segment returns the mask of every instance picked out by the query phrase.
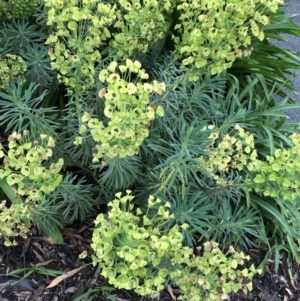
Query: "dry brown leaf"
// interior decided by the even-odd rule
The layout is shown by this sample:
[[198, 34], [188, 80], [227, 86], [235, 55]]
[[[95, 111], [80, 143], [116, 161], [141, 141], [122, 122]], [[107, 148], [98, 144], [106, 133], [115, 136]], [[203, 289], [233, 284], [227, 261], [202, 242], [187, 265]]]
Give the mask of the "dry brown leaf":
[[24, 246], [23, 251], [21, 255], [21, 257], [23, 257], [27, 251], [30, 245], [31, 240], [30, 236], [29, 239], [28, 237]]
[[45, 261], [37, 263], [38, 264], [29, 264], [34, 267], [37, 266], [45, 266], [54, 261], [59, 261], [56, 259], [52, 259]]
[[69, 238], [73, 246], [74, 245], [76, 246], [77, 244], [76, 239], [75, 239], [73, 234], [71, 230], [67, 228], [64, 228], [62, 234], [66, 236], [68, 238]]
[[33, 251], [40, 262], [44, 262], [46, 260], [35, 250], [33, 250]]
[[292, 292], [287, 288], [285, 288], [285, 289], [291, 298], [292, 297], [294, 296]]
[[44, 242], [45, 241], [50, 245], [57, 245], [58, 243], [50, 237], [46, 235], [44, 235], [43, 238]]
[[173, 300], [176, 301], [177, 299], [175, 295], [173, 294], [173, 290], [171, 286], [169, 285], [168, 284], [167, 289], [168, 291]]
[[39, 249], [44, 256], [45, 256], [45, 253], [41, 245], [37, 242], [33, 242], [32, 244], [38, 249]]
[[84, 225], [82, 226], [74, 231], [74, 232], [78, 234], [79, 233], [83, 232], [84, 231], [90, 227], [89, 225]]
[[74, 269], [68, 272], [67, 273], [60, 276], [59, 276], [52, 281], [46, 288], [46, 289], [54, 287], [58, 284], [65, 279], [66, 279], [72, 276], [82, 269], [83, 268], [86, 266], [81, 266], [81, 267]]
[[100, 274], [100, 268], [98, 265], [98, 268], [97, 268], [91, 281], [91, 285], [95, 285], [97, 281]]

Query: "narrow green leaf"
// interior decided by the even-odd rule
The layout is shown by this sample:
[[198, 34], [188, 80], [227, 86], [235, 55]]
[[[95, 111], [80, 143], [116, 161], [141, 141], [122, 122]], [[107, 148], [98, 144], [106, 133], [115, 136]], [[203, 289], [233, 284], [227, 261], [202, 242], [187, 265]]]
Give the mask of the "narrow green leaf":
[[272, 206], [265, 201], [253, 195], [251, 195], [251, 202], [254, 202], [257, 206], [262, 208], [271, 214], [282, 226], [288, 235], [292, 236], [292, 231], [290, 226], [287, 223], [285, 219], [281, 214], [275, 207], [276, 206]]
[[12, 203], [14, 203], [15, 198], [15, 194], [14, 193], [8, 184], [6, 180], [6, 177], [2, 179], [0, 179], [0, 187]]

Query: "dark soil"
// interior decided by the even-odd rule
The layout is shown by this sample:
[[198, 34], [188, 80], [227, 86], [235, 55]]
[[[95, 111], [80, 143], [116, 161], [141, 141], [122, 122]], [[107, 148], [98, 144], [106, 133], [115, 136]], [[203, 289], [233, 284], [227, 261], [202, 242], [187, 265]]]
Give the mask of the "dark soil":
[[[27, 239], [19, 239], [17, 246], [8, 248], [0, 244], [0, 301], [17, 301], [21, 300], [32, 301], [73, 301], [87, 292], [92, 291], [94, 295], [88, 295], [80, 300], [88, 301], [107, 300], [127, 301], [148, 301], [145, 297], [141, 297], [132, 292], [120, 290], [115, 290], [101, 277], [99, 269], [90, 265], [90, 257], [79, 259], [79, 254], [86, 250], [90, 256], [93, 252], [90, 246], [92, 229], [94, 217], [90, 216], [81, 226], [65, 228], [64, 233], [65, 243], [58, 245], [53, 243], [47, 236], [38, 236], [34, 228], [33, 235]], [[235, 301], [263, 300], [270, 301], [277, 301], [300, 300], [300, 266], [294, 262], [288, 263], [287, 255], [283, 253], [280, 257], [279, 272], [275, 272], [274, 260], [270, 257], [265, 266], [265, 272], [263, 276], [257, 275], [253, 281], [253, 291], [246, 296], [242, 293], [230, 294], [228, 300]], [[24, 267], [37, 269], [24, 281], [14, 286], [4, 283], [9, 280], [13, 281], [18, 278], [7, 278], [6, 274]], [[52, 288], [46, 288], [57, 276], [52, 277], [38, 273], [37, 267], [58, 271], [70, 272], [62, 282], [56, 282]], [[264, 257], [265, 251], [257, 249], [250, 249], [251, 262], [258, 266]], [[161, 293], [159, 300], [172, 301], [171, 295], [166, 291]], [[21, 278], [26, 272], [18, 274]], [[174, 289], [174, 293], [179, 292]]]
[[[300, 300], [300, 265], [294, 261], [288, 258], [287, 253], [281, 253], [277, 273], [275, 269], [275, 261], [273, 257], [268, 258], [266, 263], [264, 266], [264, 271], [263, 275], [256, 275], [253, 280], [253, 291], [246, 296], [241, 292], [234, 294], [230, 294], [230, 301], [247, 301], [254, 300], [258, 301], [262, 300], [269, 301], [293, 301]], [[252, 249], [248, 251], [251, 258], [251, 262], [254, 262], [255, 266], [259, 266], [264, 258], [265, 252], [257, 249]]]

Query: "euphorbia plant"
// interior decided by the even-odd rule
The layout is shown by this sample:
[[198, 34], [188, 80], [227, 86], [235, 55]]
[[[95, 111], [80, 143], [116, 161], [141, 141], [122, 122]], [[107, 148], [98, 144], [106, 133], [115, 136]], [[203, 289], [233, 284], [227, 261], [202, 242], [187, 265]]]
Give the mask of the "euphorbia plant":
[[6, 201], [2, 201], [0, 208], [0, 219], [1, 229], [0, 238], [4, 237], [6, 240], [5, 245], [11, 245], [9, 238], [21, 235], [25, 238], [28, 233], [30, 224], [35, 216], [39, 214], [39, 203], [43, 201], [44, 196], [54, 191], [59, 185], [62, 180], [62, 175], [59, 173], [63, 165], [63, 160], [59, 159], [57, 163], [52, 163], [48, 166], [43, 166], [43, 162], [48, 160], [52, 155], [52, 149], [55, 144], [53, 139], [41, 133], [39, 141], [36, 140], [32, 141], [28, 138], [29, 132], [24, 130], [23, 135], [15, 132], [8, 137], [8, 152], [0, 143], [0, 158], [3, 158], [3, 164], [0, 168], [0, 188], [9, 196], [12, 204], [9, 208], [5, 206]]
[[100, 266], [102, 275], [107, 278], [109, 283], [116, 287], [135, 291], [141, 295], [148, 295], [156, 298], [164, 287], [172, 283], [178, 284], [181, 290], [181, 295], [179, 299], [196, 301], [204, 300], [221, 300], [227, 297], [228, 293], [232, 291], [236, 292], [240, 289], [248, 290], [252, 289], [251, 279], [257, 272], [253, 265], [248, 269], [239, 270], [237, 266], [242, 265], [250, 258], [242, 252], [236, 252], [232, 246], [224, 253], [218, 248], [218, 244], [212, 241], [206, 243], [198, 249], [201, 255], [194, 253], [193, 249], [183, 245], [183, 237], [178, 224], [166, 229], [164, 225], [173, 217], [168, 210], [169, 204], [159, 205], [161, 201], [150, 196], [148, 200], [148, 209], [156, 205], [160, 206], [155, 215], [150, 218], [147, 217], [147, 212], [142, 212], [140, 208], [135, 208], [132, 202], [133, 197], [128, 189], [125, 196], [120, 193], [116, 193], [116, 198], [108, 204], [109, 210], [107, 215], [99, 214], [96, 220], [96, 227], [93, 233], [93, 240], [92, 247], [95, 251], [93, 258], [93, 263]]
[[[236, 58], [247, 57], [251, 54], [251, 43], [254, 38], [265, 39], [262, 27], [270, 22], [269, 13], [277, 10], [281, 0], [261, 1], [233, 0], [229, 1], [217, 0], [204, 1], [180, 0], [173, 1], [165, 0], [149, 0], [141, 2], [140, 0], [116, 0], [105, 3], [88, 0], [80, 1], [64, 2], [53, 0], [44, 0], [48, 16], [47, 25], [52, 26], [53, 30], [46, 42], [50, 47], [49, 55], [53, 61], [52, 66], [59, 72], [58, 76], [59, 80], [72, 90], [83, 91], [93, 86], [94, 82], [95, 66], [108, 56], [124, 60], [140, 53], [145, 53], [154, 47], [159, 54], [164, 48], [175, 49], [178, 57], [182, 62], [183, 66], [189, 66], [196, 69], [190, 76], [190, 80], [196, 81], [203, 67], [207, 66], [213, 75], [231, 67]], [[80, 87], [76, 84], [81, 81]]]
[[179, 20], [174, 28], [175, 30], [173, 38], [175, 43], [175, 49], [183, 59], [182, 64], [185, 66], [191, 66], [195, 69], [190, 76], [191, 81], [199, 79], [199, 74], [205, 70], [204, 66], [207, 66], [212, 74], [216, 74], [231, 67], [233, 62], [238, 58], [247, 57], [251, 55], [252, 47], [251, 43], [253, 39], [258, 38], [261, 42], [264, 38], [264, 33], [262, 27], [270, 23], [269, 12], [277, 12], [279, 4], [284, 4], [281, 0], [265, 1], [231, 0], [229, 1], [217, 0], [195, 1], [190, 0], [186, 1], [178, 1]]
[[[78, 133], [86, 136], [88, 128], [93, 139], [97, 143], [93, 161], [94, 163], [103, 158], [113, 158], [117, 156], [121, 158], [138, 154], [139, 148], [143, 141], [149, 134], [149, 129], [150, 123], [154, 120], [156, 115], [163, 116], [163, 108], [154, 104], [151, 105], [149, 96], [151, 93], [162, 94], [165, 89], [164, 83], [160, 83], [155, 80], [151, 83], [141, 81], [148, 80], [149, 76], [142, 67], [140, 62], [127, 59], [125, 65], [118, 65], [116, 61], [111, 62], [106, 69], [102, 69], [99, 75], [99, 80], [105, 85], [99, 92], [99, 97], [105, 101], [104, 115], [110, 120], [106, 124], [96, 118], [91, 118], [87, 112], [81, 117], [82, 124]], [[76, 145], [81, 144], [83, 140], [82, 136], [78, 136], [75, 140]]]

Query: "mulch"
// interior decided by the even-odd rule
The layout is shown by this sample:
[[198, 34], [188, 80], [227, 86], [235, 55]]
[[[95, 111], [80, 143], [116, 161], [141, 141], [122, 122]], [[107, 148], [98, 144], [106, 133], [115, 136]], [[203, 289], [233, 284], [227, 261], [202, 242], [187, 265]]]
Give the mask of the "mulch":
[[[26, 239], [18, 238], [18, 245], [13, 247], [6, 247], [0, 242], [0, 301], [72, 301], [89, 291], [93, 293], [82, 298], [83, 301], [107, 301], [146, 301], [151, 299], [139, 296], [132, 291], [116, 290], [108, 284], [106, 280], [100, 275], [100, 270], [92, 265], [90, 256], [80, 259], [79, 255], [84, 251], [91, 255], [93, 251], [90, 246], [94, 216], [90, 216], [79, 225], [69, 225], [63, 232], [65, 240], [63, 244], [55, 244], [49, 237], [39, 234], [35, 228], [32, 229], [32, 235]], [[293, 261], [289, 264], [287, 253], [282, 253], [280, 257], [279, 270], [275, 272], [274, 260], [270, 257], [266, 263], [264, 276], [257, 275], [253, 280], [253, 291], [246, 296], [241, 292], [230, 294], [228, 300], [237, 301], [263, 300], [268, 301], [300, 301], [300, 265]], [[31, 268], [38, 267], [51, 270], [67, 272], [67, 277], [59, 282], [59, 275], [52, 277], [38, 273], [38, 269], [26, 278], [26, 281], [13, 286], [8, 283], [3, 283], [7, 273], [26, 267]], [[251, 262], [258, 266], [264, 257], [265, 250], [251, 249], [247, 252], [251, 257]], [[167, 290], [160, 294], [158, 300], [173, 301]], [[17, 275], [22, 277], [26, 272]], [[52, 283], [53, 287], [47, 288]]]

